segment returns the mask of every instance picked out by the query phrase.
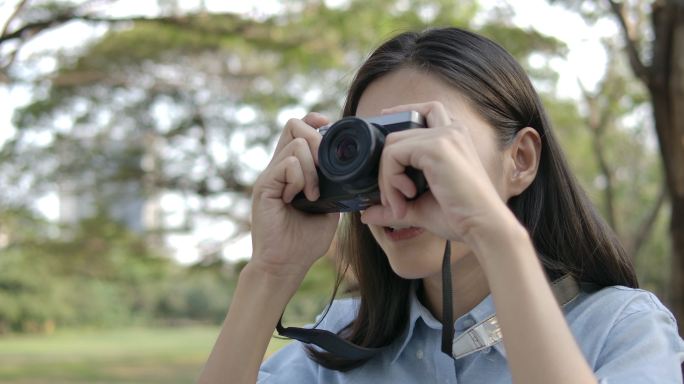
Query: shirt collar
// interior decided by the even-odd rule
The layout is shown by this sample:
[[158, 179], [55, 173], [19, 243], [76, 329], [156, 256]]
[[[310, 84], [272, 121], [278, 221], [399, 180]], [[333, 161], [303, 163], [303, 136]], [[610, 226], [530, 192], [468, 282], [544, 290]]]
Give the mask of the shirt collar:
[[[409, 295], [409, 305], [410, 307], [408, 327], [392, 356], [391, 363], [395, 362], [404, 350], [410, 341], [413, 335], [417, 321], [420, 319], [430, 328], [441, 331], [442, 325], [420, 301], [417, 294], [420, 281], [417, 280], [413, 282]], [[495, 308], [491, 294], [488, 295], [478, 304], [467, 313], [457, 319], [454, 325], [455, 329], [455, 337], [474, 325], [486, 319], [495, 313]], [[492, 347], [505, 357], [505, 351], [503, 347], [503, 343], [499, 342]]]

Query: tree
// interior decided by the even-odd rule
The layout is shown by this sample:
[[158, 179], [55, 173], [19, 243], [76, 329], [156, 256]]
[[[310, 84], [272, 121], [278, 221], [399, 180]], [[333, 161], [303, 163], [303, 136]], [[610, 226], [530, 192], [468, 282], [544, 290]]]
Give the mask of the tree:
[[[623, 2], [608, 0], [604, 3], [620, 27], [626, 54], [635, 77], [647, 87], [651, 101], [654, 125], [658, 139], [669, 200], [671, 206], [670, 233], [672, 245], [672, 265], [670, 277], [669, 303], [678, 320], [680, 332], [684, 332], [684, 166], [684, 88], [684, 3], [678, 0], [659, 0], [647, 4], [641, 1]], [[652, 33], [643, 33], [648, 29]]]
[[[652, 100], [653, 116], [665, 172], [665, 178], [671, 204], [671, 216], [670, 229], [672, 245], [671, 304], [679, 325], [680, 333], [684, 332], [684, 136], [684, 3], [678, 0], [662, 0], [653, 2], [650, 11], [651, 28], [653, 32], [652, 39], [648, 42], [642, 33], [638, 33], [637, 22], [631, 22], [629, 5], [609, 0], [610, 9], [620, 25], [630, 63], [636, 77], [646, 85]], [[640, 15], [641, 11], [638, 6], [632, 6], [632, 14]], [[651, 56], [648, 63], [642, 58], [647, 55]]]
[[[553, 58], [565, 53], [564, 43], [537, 32], [512, 25], [510, 9], [480, 9], [476, 1], [455, 2], [447, 0], [373, 1], [354, 0], [333, 8], [318, 0], [288, 1], [281, 13], [262, 18], [198, 9], [182, 9], [176, 6], [161, 7], [157, 16], [112, 17], [98, 2], [75, 3], [53, 2], [27, 5], [23, 0], [0, 37], [0, 76], [9, 85], [23, 84], [34, 91], [33, 101], [14, 114], [18, 134], [0, 150], [0, 182], [8, 188], [0, 189], [0, 200], [26, 204], [32, 196], [66, 183], [70, 194], [91, 196], [102, 212], [127, 196], [123, 191], [131, 190], [151, 199], [169, 195], [182, 196], [173, 211], [184, 211], [183, 219], [172, 227], [158, 227], [154, 234], [182, 231], [195, 227], [194, 219], [215, 218], [235, 223], [233, 230], [225, 234], [226, 239], [249, 230], [248, 198], [258, 169], [254, 158], [267, 158], [287, 111], [316, 110], [336, 118], [352, 72], [374, 46], [396, 31], [439, 25], [463, 26], [480, 32], [499, 42], [522, 63], [542, 91], [545, 102], [573, 165], [599, 206], [601, 190], [592, 186], [599, 170], [587, 148], [594, 148], [591, 133], [585, 129], [575, 101], [559, 100], [550, 92], [558, 76], [548, 65], [529, 66], [530, 56]], [[38, 34], [52, 34], [56, 27], [75, 22], [106, 26], [106, 33], [87, 41], [77, 50], [45, 53], [57, 63], [55, 71], [37, 75], [20, 69], [27, 66], [17, 53]], [[646, 217], [646, 204], [623, 203], [625, 194], [644, 200], [647, 193], [632, 190], [626, 181], [614, 182], [613, 222], [632, 221], [624, 218]], [[616, 152], [641, 150], [639, 139], [628, 132], [616, 132]], [[645, 180], [651, 181], [651, 164], [635, 157]], [[207, 247], [203, 265], [211, 265], [220, 245]], [[165, 309], [174, 313], [182, 310], [184, 303], [169, 301]], [[614, 110], [617, 120], [625, 111]], [[190, 291], [203, 291], [202, 286]]]
[[[336, 118], [351, 71], [374, 45], [399, 29], [422, 29], [430, 25], [468, 25], [478, 11], [476, 2], [425, 1], [399, 2], [387, 0], [374, 2], [352, 1], [341, 7], [327, 7], [323, 1], [289, 2], [283, 13], [260, 20], [228, 13], [212, 13], [205, 10], [177, 11], [152, 17], [108, 18], [106, 9], [95, 12], [88, 7], [49, 2], [34, 10], [21, 2], [11, 26], [0, 39], [0, 45], [13, 43], [20, 50], [21, 43], [38, 33], [70, 21], [109, 24], [110, 31], [75, 54], [59, 54], [58, 70], [47, 78], [31, 80], [35, 85], [45, 84], [45, 94], [15, 114], [18, 135], [3, 148], [2, 177], [11, 185], [39, 187], [68, 181], [71, 194], [92, 193], [106, 206], [120, 196], [121, 185], [132, 182], [148, 198], [174, 192], [198, 203], [185, 205], [187, 223], [179, 228], [160, 228], [164, 231], [191, 228], [193, 216], [212, 216], [231, 220], [236, 226], [231, 236], [250, 230], [246, 200], [257, 172], [248, 155], [257, 151], [268, 153], [281, 124], [277, 116], [286, 109], [317, 110]], [[554, 39], [501, 22], [501, 18], [484, 24], [480, 30], [506, 44], [513, 53], [523, 59], [533, 51], [544, 54], [557, 53], [563, 46]], [[5, 66], [5, 79], [22, 82], [15, 65]], [[40, 145], [30, 142], [37, 132], [48, 138]], [[5, 63], [14, 64], [16, 50], [11, 50]], [[7, 192], [20, 197], [27, 194], [16, 190]]]
[[680, 0], [657, 0], [652, 2], [603, 0], [590, 2], [585, 1], [576, 3], [564, 2], [569, 5], [574, 3], [574, 8], [591, 20], [608, 15], [615, 18], [620, 28], [625, 51], [634, 75], [647, 89], [651, 102], [654, 125], [658, 140], [668, 198], [671, 206], [670, 217], [671, 258], [669, 303], [678, 321], [680, 333], [684, 331], [684, 166], [684, 75], [684, 3]]

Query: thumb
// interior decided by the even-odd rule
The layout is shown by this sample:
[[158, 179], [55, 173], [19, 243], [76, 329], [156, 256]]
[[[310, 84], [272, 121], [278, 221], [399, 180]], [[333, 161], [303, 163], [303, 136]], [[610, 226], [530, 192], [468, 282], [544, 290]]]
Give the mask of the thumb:
[[388, 226], [394, 224], [396, 224], [396, 220], [391, 209], [387, 206], [379, 205], [374, 205], [361, 212], [360, 218], [362, 223], [371, 225]]
[[384, 226], [401, 225], [407, 225], [421, 227], [440, 234], [444, 229], [439, 227], [446, 224], [443, 219], [443, 215], [439, 213], [440, 209], [439, 205], [432, 194], [428, 191], [416, 199], [404, 202], [406, 203], [405, 215], [401, 218], [397, 218], [389, 206], [377, 205], [371, 206], [361, 213], [361, 220], [364, 224], [368, 224]]

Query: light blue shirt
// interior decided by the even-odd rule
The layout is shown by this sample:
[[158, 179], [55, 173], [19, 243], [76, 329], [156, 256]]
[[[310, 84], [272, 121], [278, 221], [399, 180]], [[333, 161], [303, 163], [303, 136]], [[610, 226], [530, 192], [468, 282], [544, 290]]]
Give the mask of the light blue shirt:
[[[656, 383], [660, 384], [683, 383], [680, 365], [684, 359], [684, 341], [679, 337], [674, 317], [653, 294], [643, 290], [616, 286], [589, 293], [585, 289], [572, 301], [563, 308], [568, 323], [586, 359], [602, 384]], [[414, 290], [411, 295], [409, 324], [406, 332], [380, 354], [360, 367], [344, 372], [326, 369], [308, 358], [303, 344], [295, 341], [283, 348], [262, 364], [257, 383], [482, 383], [495, 384], [512, 382], [503, 342], [455, 361], [441, 352], [441, 324], [418, 300]], [[319, 328], [338, 331], [352, 320], [359, 302], [355, 299], [343, 299], [335, 301]], [[490, 295], [455, 323], [456, 336], [493, 314], [495, 309]]]

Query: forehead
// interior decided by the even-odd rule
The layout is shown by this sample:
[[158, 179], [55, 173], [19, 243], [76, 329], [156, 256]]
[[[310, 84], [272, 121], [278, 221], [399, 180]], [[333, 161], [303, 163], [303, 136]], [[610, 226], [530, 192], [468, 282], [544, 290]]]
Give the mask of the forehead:
[[442, 103], [453, 121], [465, 123], [472, 127], [489, 127], [483, 131], [492, 132], [491, 128], [478, 113], [471, 108], [466, 98], [455, 88], [438, 76], [422, 71], [411, 68], [402, 68], [376, 79], [366, 88], [361, 97], [356, 112], [356, 116], [372, 116], [379, 115], [382, 109], [406, 104], [423, 103], [433, 101], [438, 101]]
[[410, 68], [402, 68], [381, 77], [372, 82], [364, 91], [357, 107], [357, 115], [362, 116], [378, 115], [382, 109], [404, 104], [421, 103], [431, 101], [441, 101], [447, 108], [463, 102], [461, 95], [453, 88], [436, 76]]

